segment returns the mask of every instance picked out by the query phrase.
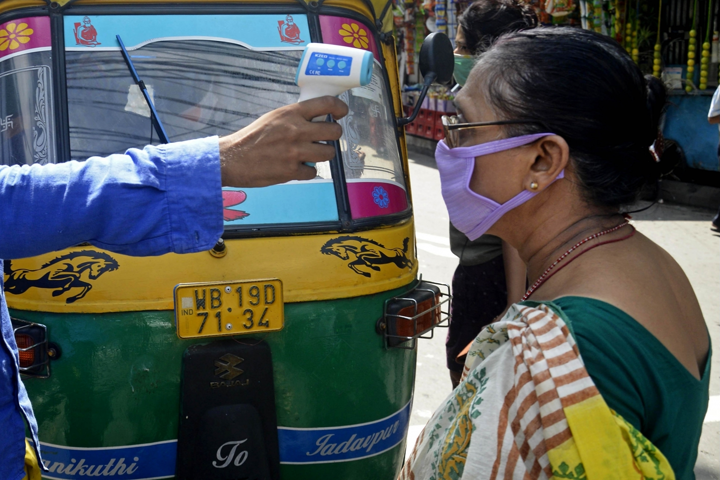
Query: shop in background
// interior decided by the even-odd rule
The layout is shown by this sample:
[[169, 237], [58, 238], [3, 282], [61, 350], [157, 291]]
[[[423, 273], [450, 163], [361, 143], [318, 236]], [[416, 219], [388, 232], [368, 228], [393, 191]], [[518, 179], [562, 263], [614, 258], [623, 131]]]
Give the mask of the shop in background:
[[[434, 85], [421, 105], [416, 105], [421, 89], [421, 76], [418, 69], [418, 59], [420, 48], [425, 37], [430, 33], [439, 32], [447, 34], [454, 46], [459, 17], [473, 0], [395, 0], [393, 12], [398, 52], [400, 79], [403, 86], [403, 103], [408, 116], [416, 108], [421, 108], [415, 121], [406, 127], [406, 133], [416, 136], [436, 140], [442, 139], [443, 132], [440, 118], [444, 115], [455, 113], [453, 103], [455, 86]], [[541, 22], [545, 25], [566, 25], [581, 26], [580, 14], [573, 1], [533, 0], [527, 2], [535, 9]]]
[[[719, 34], [720, 0], [527, 0], [537, 13], [541, 24], [569, 26], [593, 30], [612, 37], [625, 48], [644, 73], [654, 75], [664, 81], [672, 96], [664, 127], [664, 133], [677, 151], [681, 168], [720, 171], [717, 155], [718, 138], [717, 129], [707, 123], [706, 117], [711, 97], [718, 85], [720, 50]], [[422, 79], [417, 66], [420, 47], [425, 36], [433, 32], [443, 32], [454, 42], [460, 16], [472, 1], [460, 0], [395, 0], [393, 11], [404, 106], [408, 115], [416, 108], [421, 108], [416, 120], [405, 128], [408, 134], [435, 140], [442, 139], [441, 116], [453, 112], [453, 87], [433, 86], [422, 105], [416, 105]]]

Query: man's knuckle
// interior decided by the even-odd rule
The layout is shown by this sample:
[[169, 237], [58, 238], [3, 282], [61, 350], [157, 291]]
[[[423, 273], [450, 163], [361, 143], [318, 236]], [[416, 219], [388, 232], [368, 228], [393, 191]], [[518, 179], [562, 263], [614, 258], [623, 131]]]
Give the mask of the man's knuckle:
[[339, 139], [342, 135], [343, 131], [342, 127], [339, 124], [335, 123], [332, 126], [333, 136], [333, 140], [335, 140]]
[[331, 146], [326, 146], [323, 150], [323, 160], [329, 160], [334, 158], [335, 154], [335, 149]]
[[333, 109], [336, 105], [335, 101], [338, 100], [334, 97], [330, 96], [323, 96], [322, 99], [321, 108], [322, 106], [323, 110], [328, 111], [328, 112]]
[[303, 135], [303, 134], [300, 128], [295, 124], [290, 124], [286, 130], [286, 134], [288, 139], [292, 141], [297, 141], [301, 139]]
[[297, 146], [292, 146], [291, 149], [292, 154], [292, 158], [297, 159], [301, 159], [301, 158], [304, 154], [304, 150], [301, 148]]

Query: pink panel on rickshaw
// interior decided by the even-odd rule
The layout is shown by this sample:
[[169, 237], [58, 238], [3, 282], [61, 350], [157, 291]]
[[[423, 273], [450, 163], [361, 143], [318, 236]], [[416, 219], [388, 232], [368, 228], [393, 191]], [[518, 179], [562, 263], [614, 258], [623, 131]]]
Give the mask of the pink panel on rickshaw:
[[50, 22], [49, 17], [28, 17], [7, 22], [0, 25], [0, 59], [17, 53], [33, 49], [45, 47], [51, 47]]
[[378, 181], [348, 181], [347, 185], [352, 215], [355, 219], [360, 218], [387, 215], [404, 211], [407, 207], [407, 195], [404, 189], [393, 183], [389, 183]]
[[323, 43], [353, 47], [371, 51], [377, 61], [380, 59], [373, 34], [365, 25], [357, 21], [347, 18], [321, 15], [319, 18], [322, 33]]

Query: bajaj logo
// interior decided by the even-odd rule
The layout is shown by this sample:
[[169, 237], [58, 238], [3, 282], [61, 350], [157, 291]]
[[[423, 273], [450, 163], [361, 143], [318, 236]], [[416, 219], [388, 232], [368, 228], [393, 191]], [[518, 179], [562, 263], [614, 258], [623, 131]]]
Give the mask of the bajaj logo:
[[245, 372], [241, 369], [235, 366], [244, 361], [244, 359], [231, 354], [226, 354], [215, 361], [215, 368], [216, 366], [215, 375], [226, 380], [231, 380]]

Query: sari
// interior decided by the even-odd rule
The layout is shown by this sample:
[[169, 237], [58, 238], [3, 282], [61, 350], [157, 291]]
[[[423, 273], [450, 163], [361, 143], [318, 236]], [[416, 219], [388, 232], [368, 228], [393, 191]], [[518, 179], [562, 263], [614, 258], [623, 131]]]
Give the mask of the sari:
[[469, 350], [461, 382], [428, 422], [399, 476], [399, 480], [438, 480], [518, 478], [546, 479], [638, 479], [671, 480], [675, 478], [672, 468], [663, 454], [636, 429], [608, 407], [587, 372], [576, 344], [567, 325], [552, 309], [542, 304], [532, 307], [516, 304], [511, 307], [501, 320], [486, 327], [475, 340]]

